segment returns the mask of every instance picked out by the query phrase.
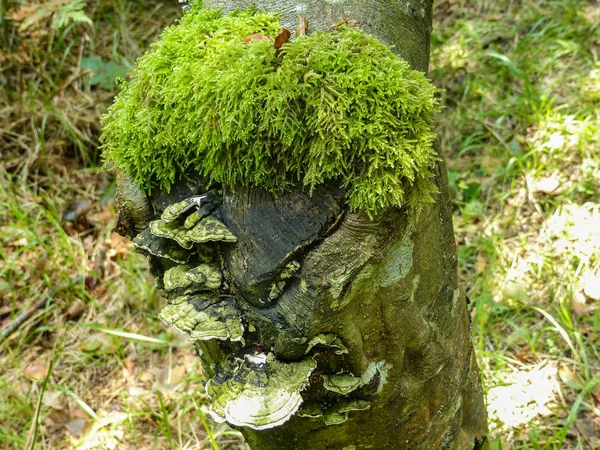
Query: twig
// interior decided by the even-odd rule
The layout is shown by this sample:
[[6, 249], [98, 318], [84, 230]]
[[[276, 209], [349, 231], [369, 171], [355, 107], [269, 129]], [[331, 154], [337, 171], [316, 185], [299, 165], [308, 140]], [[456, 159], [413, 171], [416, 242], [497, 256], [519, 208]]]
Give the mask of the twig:
[[22, 313], [18, 316], [4, 328], [2, 330], [0, 334], [0, 342], [2, 342], [11, 334], [15, 331], [25, 322], [38, 310], [44, 307], [57, 293], [83, 281], [85, 277], [82, 275], [77, 275], [70, 280], [69, 282], [57, 287], [50, 289], [46, 295], [36, 302], [32, 308]]
[[52, 288], [28, 310], [23, 312], [5, 327], [0, 331], [0, 344], [4, 341], [25, 322], [32, 317], [35, 312], [43, 307], [58, 293], [84, 281], [91, 280], [91, 287], [95, 287], [97, 283], [97, 278], [101, 277], [103, 272], [103, 265], [106, 253], [106, 249], [103, 245], [99, 251], [95, 266], [92, 273], [88, 275], [80, 274], [74, 277], [67, 283]]
[[298, 24], [296, 30], [296, 37], [303, 36], [307, 34], [309, 25], [309, 22], [305, 14], [299, 14], [298, 17]]

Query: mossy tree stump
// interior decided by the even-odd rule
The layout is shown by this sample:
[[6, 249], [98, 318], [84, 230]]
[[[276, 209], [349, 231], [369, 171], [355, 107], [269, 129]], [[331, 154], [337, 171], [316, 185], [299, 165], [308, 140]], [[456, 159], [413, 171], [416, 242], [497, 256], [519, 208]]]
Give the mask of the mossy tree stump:
[[[164, 55], [147, 83], [126, 88], [122, 98], [136, 94], [142, 101], [131, 111], [117, 103], [105, 121], [107, 158], [120, 166], [118, 231], [131, 237], [139, 250], [150, 257], [152, 271], [169, 302], [160, 317], [194, 340], [202, 365], [213, 418], [240, 428], [252, 449], [477, 449], [486, 446], [486, 415], [480, 378], [470, 339], [470, 323], [465, 298], [458, 285], [456, 253], [445, 167], [433, 147], [434, 93], [415, 72], [390, 59], [385, 91], [379, 83], [367, 84], [375, 100], [389, 94], [389, 105], [371, 107], [368, 94], [339, 108], [332, 137], [323, 140], [324, 130], [314, 137], [304, 123], [291, 126], [281, 117], [260, 118], [267, 104], [251, 106], [260, 97], [233, 90], [219, 78], [231, 73], [222, 68], [204, 72], [204, 85], [193, 85], [187, 98], [171, 98], [168, 87], [172, 75], [195, 58], [182, 59], [171, 51], [167, 39], [154, 50]], [[348, 97], [353, 91], [342, 76], [353, 68], [321, 73], [309, 62], [300, 70], [293, 54], [318, 59], [307, 37], [276, 52], [269, 40], [284, 26], [294, 30], [300, 13], [308, 18], [311, 32], [319, 29], [338, 33], [337, 37], [318, 35], [340, 47], [339, 54], [351, 59], [366, 48], [383, 58], [391, 57], [371, 37], [351, 29], [331, 31], [334, 24], [355, 24], [393, 48], [416, 71], [427, 72], [432, 1], [408, 0], [402, 2], [333, 0], [304, 2], [212, 0], [203, 3], [229, 11], [252, 6], [280, 14], [280, 24], [259, 13], [246, 15], [241, 30], [231, 21], [217, 30], [203, 22], [196, 31], [212, 37], [204, 43], [208, 55], [213, 37], [221, 33], [232, 47], [214, 59], [266, 55], [258, 64], [266, 84], [287, 73], [297, 78], [302, 91], [287, 98], [299, 117], [314, 118], [320, 103], [314, 101], [315, 92]], [[221, 83], [221, 93], [202, 103], [206, 114], [186, 129], [187, 135], [168, 135], [185, 119], [177, 105]], [[330, 154], [327, 143], [341, 133], [351, 136]], [[247, 116], [223, 114], [232, 103], [245, 105]], [[388, 69], [361, 65], [366, 81]], [[241, 49], [241, 36], [260, 33], [265, 36]], [[395, 88], [414, 96], [414, 102], [395, 102]], [[304, 159], [311, 148], [320, 148], [321, 162]], [[414, 88], [389, 81], [402, 74]], [[267, 152], [272, 166], [264, 170], [259, 156]], [[388, 126], [389, 136], [372, 126], [381, 122]], [[329, 164], [342, 166], [339, 171], [319, 170]], [[164, 77], [164, 90], [156, 80], [156, 71]], [[211, 171], [203, 169], [201, 161], [211, 161]], [[243, 153], [248, 146], [259, 150], [257, 154]], [[191, 14], [206, 14], [193, 5]], [[188, 47], [195, 53], [199, 44], [192, 42]]]

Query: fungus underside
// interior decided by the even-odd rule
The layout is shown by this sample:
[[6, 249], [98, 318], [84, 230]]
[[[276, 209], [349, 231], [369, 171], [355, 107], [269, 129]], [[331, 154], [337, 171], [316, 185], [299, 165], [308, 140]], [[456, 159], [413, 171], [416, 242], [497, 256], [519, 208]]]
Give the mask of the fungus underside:
[[[146, 193], [155, 188], [168, 190], [176, 180], [195, 173], [226, 186], [253, 186], [277, 194], [297, 184], [311, 189], [330, 180], [336, 180], [345, 188], [349, 207], [354, 210], [362, 208], [371, 214], [390, 206], [414, 206], [431, 201], [436, 190], [431, 170], [438, 157], [433, 147], [435, 115], [439, 108], [435, 89], [427, 79], [376, 39], [355, 28], [342, 27], [332, 32], [318, 32], [290, 40], [277, 55], [272, 40], [281, 29], [276, 14], [251, 10], [224, 15], [219, 11], [204, 9], [198, 0], [177, 24], [166, 29], [151, 51], [139, 59], [129, 82], [122, 82], [122, 90], [103, 120], [102, 148], [105, 161], [126, 172]], [[243, 39], [252, 34], [260, 34], [270, 37], [245, 44]]]

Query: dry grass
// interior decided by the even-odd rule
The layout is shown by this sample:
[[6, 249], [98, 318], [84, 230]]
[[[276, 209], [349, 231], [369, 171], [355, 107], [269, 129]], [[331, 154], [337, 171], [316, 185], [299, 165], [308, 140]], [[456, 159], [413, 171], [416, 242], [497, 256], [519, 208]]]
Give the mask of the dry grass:
[[[0, 345], [0, 448], [218, 448], [240, 449], [240, 435], [205, 418], [206, 403], [198, 361], [189, 342], [165, 329], [156, 317], [162, 301], [154, 289], [143, 258], [132, 251], [130, 243], [111, 231], [114, 221], [114, 181], [111, 175], [98, 168], [97, 140], [100, 117], [116, 92], [109, 62], [128, 69], [165, 25], [172, 23], [180, 13], [176, 3], [38, 0], [26, 4], [4, 3], [0, 34], [2, 57], [0, 73], [0, 301], [0, 328], [12, 323], [20, 312], [29, 310], [50, 291], [55, 294]], [[109, 83], [94, 83], [95, 74], [84, 68], [86, 58], [100, 58]], [[80, 274], [84, 281], [71, 282]]]

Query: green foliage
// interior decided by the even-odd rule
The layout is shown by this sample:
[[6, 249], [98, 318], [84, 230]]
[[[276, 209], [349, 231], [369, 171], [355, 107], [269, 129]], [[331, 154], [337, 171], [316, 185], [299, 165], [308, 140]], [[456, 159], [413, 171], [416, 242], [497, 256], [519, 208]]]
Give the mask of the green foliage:
[[80, 68], [90, 70], [93, 74], [90, 83], [92, 87], [98, 85], [106, 90], [112, 90], [116, 88], [115, 81], [118, 79], [126, 76], [128, 69], [126, 66], [117, 64], [113, 61], [104, 62], [100, 57], [95, 56], [82, 59]]
[[201, 8], [198, 1], [178, 24], [167, 29], [151, 52], [139, 59], [137, 68], [103, 120], [104, 130], [102, 137], [105, 160], [128, 172], [140, 186], [149, 191], [155, 187], [168, 190], [173, 182], [187, 173], [196, 172], [222, 184], [260, 187], [276, 194], [293, 185], [302, 184], [310, 189], [329, 180], [337, 180], [347, 191], [347, 200], [352, 209], [365, 208], [369, 215], [387, 206], [415, 205], [428, 201], [436, 190], [430, 169], [437, 157], [432, 145], [434, 116], [438, 109], [436, 90], [421, 73], [415, 71], [380, 42], [358, 30], [346, 28], [330, 33], [320, 32], [298, 38], [286, 44], [277, 56], [271, 40], [255, 40], [248, 44], [242, 43], [247, 35], [260, 33], [272, 38], [280, 31], [277, 15], [241, 10], [228, 16]]

